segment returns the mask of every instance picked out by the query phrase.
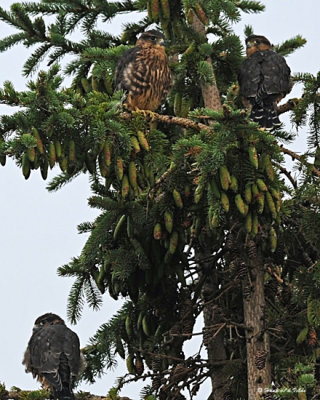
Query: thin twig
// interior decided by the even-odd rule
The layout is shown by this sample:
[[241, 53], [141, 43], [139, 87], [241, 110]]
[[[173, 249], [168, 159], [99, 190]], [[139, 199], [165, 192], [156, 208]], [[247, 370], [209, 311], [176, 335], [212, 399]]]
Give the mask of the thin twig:
[[286, 176], [291, 183], [294, 188], [296, 189], [297, 187], [297, 183], [295, 179], [294, 179], [289, 171], [278, 163], [274, 163], [279, 170]]
[[309, 163], [303, 160], [303, 157], [292, 151], [286, 148], [280, 146], [280, 150], [284, 153], [290, 155], [293, 159], [297, 159], [298, 160], [303, 164], [308, 166], [312, 166], [312, 172], [319, 177], [320, 177], [320, 171]]

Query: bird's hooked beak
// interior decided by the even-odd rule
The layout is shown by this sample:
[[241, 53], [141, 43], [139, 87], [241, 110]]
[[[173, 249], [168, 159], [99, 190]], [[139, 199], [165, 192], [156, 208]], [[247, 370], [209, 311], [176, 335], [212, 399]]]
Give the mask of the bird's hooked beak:
[[160, 46], [166, 46], [167, 44], [165, 40], [163, 38], [159, 43]]

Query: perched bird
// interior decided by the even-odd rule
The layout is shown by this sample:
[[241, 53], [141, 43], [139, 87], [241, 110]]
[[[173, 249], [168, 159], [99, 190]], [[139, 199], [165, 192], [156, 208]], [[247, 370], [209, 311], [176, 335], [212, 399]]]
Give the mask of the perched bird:
[[29, 372], [41, 382], [43, 386], [48, 388], [52, 393], [54, 399], [63, 400], [73, 400], [74, 398], [72, 391], [75, 381], [83, 366], [82, 356], [80, 353], [79, 337], [65, 325], [64, 321], [57, 315], [52, 313], [47, 313], [36, 319], [33, 329], [33, 332], [24, 355], [23, 363], [26, 367], [26, 372]]
[[160, 105], [163, 99], [168, 92], [172, 82], [172, 78], [164, 45], [164, 35], [160, 32], [156, 30], [150, 30], [141, 34], [134, 47], [124, 52], [118, 62], [115, 73], [115, 90], [124, 90], [126, 94], [125, 106], [131, 111], [140, 110], [146, 110], [155, 111]]
[[273, 51], [273, 47], [266, 37], [257, 35], [250, 35], [246, 40], [246, 49], [247, 57], [242, 64], [238, 78], [240, 87], [240, 92], [243, 102], [246, 107], [251, 107], [251, 117], [253, 121], [258, 123], [263, 128], [270, 130], [280, 126], [280, 121], [277, 114], [277, 104], [285, 95], [291, 91], [292, 85], [290, 79], [290, 69], [282, 56]]

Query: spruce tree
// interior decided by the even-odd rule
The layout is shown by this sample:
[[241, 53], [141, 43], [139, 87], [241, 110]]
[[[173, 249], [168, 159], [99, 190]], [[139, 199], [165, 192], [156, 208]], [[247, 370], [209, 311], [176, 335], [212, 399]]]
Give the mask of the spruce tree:
[[[142, 392], [143, 399], [194, 399], [206, 378], [211, 380], [212, 390], [207, 399], [273, 399], [272, 381], [280, 398], [294, 398], [291, 388], [300, 387], [309, 399], [318, 393], [320, 386], [320, 349], [317, 339], [320, 321], [319, 308], [320, 281], [319, 182], [320, 149], [319, 138], [320, 114], [319, 97], [320, 75], [299, 74], [293, 80], [304, 84], [302, 99], [292, 99], [279, 108], [279, 113], [290, 112], [296, 126], [308, 125], [308, 153], [299, 156], [287, 147], [294, 134], [281, 130], [270, 132], [261, 129], [251, 121], [239, 98], [237, 76], [244, 53], [242, 43], [232, 29], [242, 13], [261, 13], [264, 7], [261, 1], [235, 0], [131, 0], [110, 2], [99, 0], [43, 0], [39, 2], [15, 3], [9, 12], [0, 7], [0, 19], [15, 27], [17, 32], [0, 40], [1, 52], [19, 43], [33, 49], [22, 70], [26, 76], [36, 73], [39, 66], [46, 67], [31, 78], [25, 91], [19, 93], [8, 80], [0, 91], [0, 103], [20, 108], [14, 114], [0, 117], [0, 163], [5, 166], [6, 156], [14, 159], [26, 179], [38, 170], [46, 180], [49, 168], [59, 167], [61, 171], [48, 185], [49, 191], [57, 190], [82, 173], [90, 173], [92, 194], [89, 205], [102, 211], [95, 221], [79, 224], [79, 232], [91, 233], [80, 255], [58, 269], [59, 275], [75, 277], [68, 300], [68, 317], [73, 324], [79, 320], [85, 302], [95, 310], [109, 297], [126, 300], [118, 313], [99, 328], [83, 351], [88, 362], [82, 379], [92, 382], [114, 365], [118, 356], [125, 360], [128, 372], [108, 394], [114, 400], [124, 384], [149, 378]], [[157, 113], [128, 113], [122, 106], [124, 94], [113, 90], [115, 64], [123, 52], [134, 45], [137, 35], [155, 24], [166, 34], [171, 68], [175, 79], [170, 95]], [[98, 27], [122, 14], [129, 16], [142, 12], [140, 21], [125, 24], [121, 37]], [[202, 345], [197, 353], [187, 358], [182, 345], [193, 336], [195, 320], [203, 314]], [[275, 47], [280, 54], [288, 55], [306, 43], [302, 36], [296, 36]], [[289, 154], [297, 163], [302, 178], [297, 182], [284, 162], [284, 154]], [[80, 29], [83, 35], [81, 42], [74, 40], [74, 32]], [[72, 76], [70, 87], [62, 87], [65, 76]], [[58, 62], [71, 55], [63, 70]], [[246, 35], [253, 33], [247, 26]]]

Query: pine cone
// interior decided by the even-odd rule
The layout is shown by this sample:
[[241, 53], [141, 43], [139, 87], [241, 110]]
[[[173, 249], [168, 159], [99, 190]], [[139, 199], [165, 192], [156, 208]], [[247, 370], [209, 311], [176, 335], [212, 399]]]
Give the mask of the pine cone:
[[243, 262], [242, 262], [239, 267], [238, 272], [238, 277], [241, 279], [246, 278], [248, 274], [248, 270], [247, 265]]
[[309, 343], [312, 347], [313, 346], [317, 343], [317, 336], [316, 332], [314, 328], [311, 328], [309, 332]]
[[223, 400], [233, 400], [233, 396], [231, 391], [229, 390], [228, 390], [224, 392], [223, 396]]
[[190, 336], [187, 337], [189, 338], [193, 337], [192, 336], [193, 329], [195, 321], [195, 320], [192, 315], [192, 317], [190, 319], [186, 320], [183, 321], [182, 328], [182, 333]]
[[265, 368], [266, 359], [267, 355], [267, 352], [264, 350], [260, 351], [258, 351], [255, 358], [255, 365], [257, 368], [257, 369], [261, 370]]
[[182, 330], [181, 323], [179, 320], [175, 325], [173, 325], [169, 331], [169, 338], [170, 336], [169, 342], [171, 342], [175, 339], [176, 335], [180, 335]]
[[135, 365], [136, 370], [138, 375], [142, 375], [142, 374], [144, 370], [144, 364], [142, 359], [140, 356], [136, 358]]
[[250, 259], [255, 259], [257, 256], [257, 250], [255, 242], [253, 240], [249, 240], [247, 244], [248, 250], [248, 254]]
[[252, 287], [250, 285], [246, 285], [243, 289], [243, 296], [245, 300], [249, 301], [251, 297], [252, 291]]
[[230, 251], [233, 255], [235, 255], [239, 253], [239, 251], [236, 238], [234, 234], [233, 233], [229, 233], [226, 239], [225, 248]]
[[153, 372], [156, 372], [161, 370], [161, 361], [160, 357], [156, 356], [155, 355], [152, 359], [151, 367]]
[[172, 371], [171, 377], [172, 381], [178, 382], [184, 379], [185, 375], [187, 375], [189, 371], [189, 368], [184, 365], [183, 363], [180, 363], [176, 365]]
[[208, 347], [210, 344], [213, 338], [213, 334], [212, 330], [207, 328], [203, 328], [202, 332], [203, 334], [203, 343], [205, 347]]
[[158, 376], [156, 376], [152, 378], [152, 381], [151, 390], [155, 392], [160, 388], [161, 384], [161, 378]]
[[272, 297], [276, 296], [278, 294], [279, 284], [276, 278], [272, 277], [271, 278], [267, 284], [266, 285], [266, 290], [268, 295]]
[[229, 270], [230, 274], [234, 274], [238, 271], [240, 262], [239, 261], [238, 259], [235, 259], [231, 261], [229, 265]]

